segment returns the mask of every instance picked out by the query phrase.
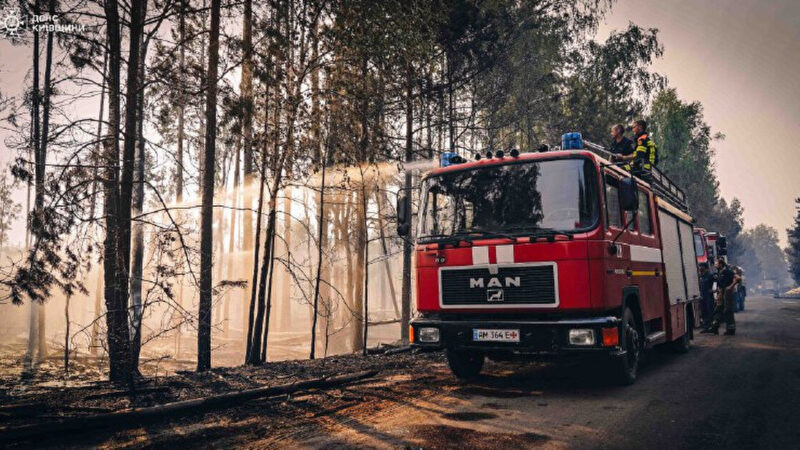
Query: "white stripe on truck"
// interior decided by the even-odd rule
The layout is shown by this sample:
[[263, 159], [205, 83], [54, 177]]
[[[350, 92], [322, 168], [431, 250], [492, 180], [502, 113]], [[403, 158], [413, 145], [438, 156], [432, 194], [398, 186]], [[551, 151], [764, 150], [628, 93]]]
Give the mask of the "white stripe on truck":
[[472, 265], [485, 264], [489, 264], [489, 254], [487, 246], [472, 246]]
[[503, 245], [501, 246], [497, 246], [496, 248], [497, 264], [505, 264], [514, 263], [514, 245]]

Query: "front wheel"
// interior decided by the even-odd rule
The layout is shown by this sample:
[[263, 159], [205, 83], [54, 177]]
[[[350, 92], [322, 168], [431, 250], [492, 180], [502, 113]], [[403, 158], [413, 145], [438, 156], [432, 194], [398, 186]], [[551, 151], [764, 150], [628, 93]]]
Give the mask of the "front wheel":
[[634, 383], [636, 379], [640, 357], [641, 347], [641, 342], [634, 315], [630, 309], [626, 308], [623, 313], [622, 320], [620, 342], [624, 355], [616, 357], [612, 360], [612, 374], [616, 382], [622, 385], [629, 385]]
[[458, 379], [465, 380], [471, 379], [478, 376], [484, 363], [484, 355], [479, 353], [470, 352], [448, 349], [446, 353], [448, 364], [452, 372]]

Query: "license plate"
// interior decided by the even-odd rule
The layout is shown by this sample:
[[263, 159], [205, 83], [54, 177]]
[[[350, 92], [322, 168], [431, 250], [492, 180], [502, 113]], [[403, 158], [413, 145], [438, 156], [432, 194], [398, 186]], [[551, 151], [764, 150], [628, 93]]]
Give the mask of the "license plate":
[[519, 329], [473, 329], [473, 341], [505, 342], [520, 342]]

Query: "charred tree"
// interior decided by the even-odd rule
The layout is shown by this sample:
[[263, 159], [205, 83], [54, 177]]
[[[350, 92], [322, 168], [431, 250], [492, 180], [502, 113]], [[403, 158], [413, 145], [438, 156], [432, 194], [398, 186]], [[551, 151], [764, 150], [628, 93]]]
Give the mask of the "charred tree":
[[[107, 51], [104, 55], [103, 70], [101, 74], [101, 85], [100, 108], [98, 116], [98, 123], [96, 135], [96, 143], [92, 160], [95, 166], [93, 170], [93, 185], [89, 217], [94, 219], [97, 201], [97, 187], [95, 186], [99, 177], [99, 167], [102, 160], [101, 155], [101, 143], [106, 91], [108, 56]], [[94, 318], [92, 326], [89, 348], [91, 354], [96, 355], [99, 344], [99, 320], [101, 315], [102, 301], [102, 276], [98, 272], [94, 297]]]
[[[33, 225], [37, 220], [38, 209], [43, 202], [43, 196], [44, 164], [40, 164], [40, 117], [39, 112], [40, 94], [40, 46], [39, 33], [33, 33], [33, 81], [31, 101], [31, 121], [32, 131], [31, 135], [34, 161], [34, 202], [33, 219], [29, 211], [27, 227], [29, 236], [33, 235]], [[37, 365], [42, 356], [39, 352], [39, 311], [41, 304], [32, 300], [30, 306], [28, 346], [24, 363], [26, 372]], [[35, 0], [33, 7], [35, 16], [40, 13], [39, 0]], [[30, 242], [26, 246], [30, 252]], [[40, 167], [42, 172], [40, 177]]]
[[211, 317], [212, 293], [213, 237], [213, 211], [215, 158], [217, 89], [219, 50], [220, 18], [221, 0], [212, 0], [209, 47], [209, 60], [206, 80], [207, 84], [205, 138], [205, 148], [203, 160], [202, 188], [201, 228], [200, 298], [198, 320], [197, 363], [197, 370], [202, 372], [211, 368]]
[[109, 361], [109, 377], [112, 381], [119, 382], [125, 381], [129, 375], [130, 346], [127, 311], [127, 298], [121, 295], [122, 283], [120, 276], [121, 271], [127, 272], [127, 267], [120, 266], [117, 254], [120, 237], [119, 228], [120, 203], [119, 178], [119, 159], [120, 155], [119, 136], [120, 132], [121, 68], [121, 44], [120, 21], [117, 0], [108, 0], [105, 4], [108, 62], [108, 97], [109, 105], [108, 128], [104, 143], [105, 150], [104, 197], [104, 211], [106, 230], [104, 245], [104, 294], [107, 311], [106, 315]]
[[325, 214], [325, 204], [324, 200], [328, 151], [326, 150], [321, 165], [321, 181], [318, 205], [318, 221], [317, 225], [318, 229], [317, 242], [317, 264], [314, 290], [311, 334], [311, 342], [310, 359], [315, 359], [316, 341], [316, 331], [319, 312], [319, 305], [320, 287], [323, 259], [323, 249], [325, 246], [326, 227]]
[[269, 89], [267, 88], [265, 93], [264, 102], [265, 119], [264, 122], [264, 136], [261, 149], [261, 174], [259, 188], [259, 192], [256, 221], [255, 243], [253, 261], [252, 280], [250, 294], [249, 313], [247, 317], [247, 323], [245, 363], [255, 365], [259, 363], [259, 358], [255, 356], [252, 352], [253, 343], [255, 339], [254, 324], [258, 287], [259, 256], [260, 250], [260, 239], [261, 235], [264, 193], [266, 181], [267, 165], [268, 131], [269, 113]]
[[252, 25], [253, 17], [252, 0], [244, 0], [244, 10], [242, 28], [243, 53], [242, 64], [242, 75], [240, 85], [242, 101], [242, 121], [244, 188], [243, 193], [244, 208], [242, 220], [243, 224], [243, 250], [247, 252], [253, 249], [253, 219], [251, 210], [252, 206], [252, 192], [250, 188], [253, 176], [253, 115], [254, 109], [253, 86], [253, 58]]
[[[131, 326], [132, 337], [131, 348], [131, 370], [138, 373], [138, 365], [141, 348], [141, 334], [143, 309], [142, 298], [142, 283], [144, 264], [144, 227], [142, 221], [137, 221], [133, 226], [132, 271], [130, 282], [130, 294], [132, 311]], [[137, 216], [143, 212], [145, 194], [144, 189], [145, 169], [146, 161], [144, 133], [143, 135], [145, 92], [144, 84], [145, 76], [145, 65], [148, 43], [147, 39], [140, 38], [140, 53], [137, 68], [137, 78], [142, 86], [137, 86], [136, 128], [134, 166], [135, 174], [133, 194], [133, 214]], [[146, 17], [147, 1], [142, 0], [142, 19]]]
[[[402, 280], [401, 307], [401, 339], [404, 344], [407, 344], [409, 340], [409, 331], [411, 295], [411, 267], [412, 245], [410, 239], [403, 239], [403, 257]], [[413, 136], [414, 132], [413, 127], [413, 72], [409, 64], [407, 71], [405, 103], [406, 109], [406, 131], [405, 154], [405, 161], [409, 162], [413, 160]], [[406, 195], [406, 211], [411, 211], [411, 197], [412, 175], [410, 171], [406, 171], [403, 188]]]

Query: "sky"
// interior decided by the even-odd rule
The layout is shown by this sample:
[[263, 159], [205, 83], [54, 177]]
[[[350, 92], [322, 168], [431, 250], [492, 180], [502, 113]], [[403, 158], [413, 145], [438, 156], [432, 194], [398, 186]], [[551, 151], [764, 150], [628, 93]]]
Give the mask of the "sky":
[[[745, 227], [750, 228], [762, 223], [775, 227], [779, 232], [782, 246], [786, 244], [786, 228], [790, 226], [795, 213], [794, 198], [800, 196], [800, 52], [800, 0], [618, 0], [598, 31], [598, 39], [605, 39], [612, 30], [625, 28], [631, 21], [641, 26], [657, 28], [666, 54], [654, 64], [654, 70], [665, 76], [684, 101], [700, 101], [704, 107], [705, 119], [713, 129], [726, 135], [725, 141], [715, 143], [715, 163], [722, 196], [729, 201], [734, 197], [739, 198], [744, 208]], [[0, 91], [7, 95], [19, 95], [29, 67], [30, 48], [12, 46], [0, 36]], [[2, 142], [8, 135], [0, 129], [0, 164], [7, 162], [12, 155]]]
[[714, 144], [716, 151], [715, 163], [722, 196], [729, 201], [735, 196], [742, 202], [746, 229], [764, 223], [778, 229], [782, 247], [786, 244], [786, 229], [791, 225], [795, 212], [793, 199], [800, 196], [800, 56], [800, 0], [619, 0], [598, 31], [598, 39], [605, 39], [612, 29], [624, 29], [631, 21], [641, 26], [657, 28], [666, 53], [654, 65], [654, 70], [666, 76], [683, 101], [698, 101], [702, 103], [706, 120], [713, 130], [725, 133], [725, 140]]

